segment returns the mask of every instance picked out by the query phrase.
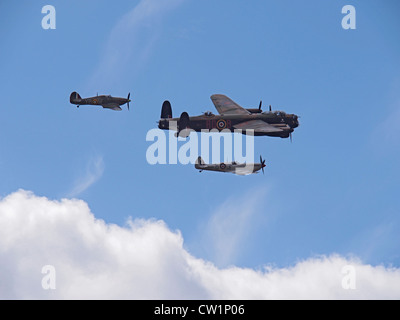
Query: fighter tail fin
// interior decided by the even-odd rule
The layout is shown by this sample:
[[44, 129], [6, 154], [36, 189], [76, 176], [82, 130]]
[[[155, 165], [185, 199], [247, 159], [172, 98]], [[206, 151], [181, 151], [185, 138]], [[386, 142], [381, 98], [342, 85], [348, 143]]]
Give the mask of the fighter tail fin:
[[200, 165], [204, 165], [205, 163], [201, 157], [202, 156], [198, 156], [197, 160], [196, 160], [195, 164]]
[[76, 92], [72, 92], [70, 96], [70, 103], [76, 103], [80, 101], [82, 99], [80, 95]]

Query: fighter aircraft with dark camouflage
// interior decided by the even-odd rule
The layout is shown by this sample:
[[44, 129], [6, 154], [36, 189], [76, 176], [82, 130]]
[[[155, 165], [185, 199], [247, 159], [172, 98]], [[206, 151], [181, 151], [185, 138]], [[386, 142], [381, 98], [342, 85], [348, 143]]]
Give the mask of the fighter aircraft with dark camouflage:
[[184, 129], [191, 129], [197, 132], [204, 130], [209, 130], [216, 129], [219, 131], [226, 129], [233, 132], [238, 128], [244, 134], [251, 134], [245, 130], [253, 130], [255, 136], [268, 136], [286, 138], [290, 137], [295, 128], [299, 126], [298, 116], [294, 114], [288, 114], [282, 111], [273, 111], [270, 105], [269, 110], [264, 112], [261, 110], [262, 102], [260, 102], [258, 109], [250, 108], [247, 109], [242, 107], [223, 94], [213, 94], [211, 100], [220, 115], [216, 115], [211, 112], [206, 112], [202, 115], [189, 117], [188, 112], [183, 112], [179, 118], [172, 118], [172, 110], [170, 102], [166, 100], [162, 105], [161, 118], [158, 123], [158, 127], [161, 129], [177, 131], [176, 136], [180, 135], [184, 137], [190, 135], [190, 130]]
[[94, 97], [85, 98], [81, 98], [81, 96], [76, 92], [72, 92], [70, 96], [70, 103], [77, 105], [78, 109], [82, 105], [96, 105], [101, 106], [105, 108], [117, 111], [121, 111], [121, 105], [127, 104], [128, 109], [129, 111], [130, 92], [127, 97], [128, 98], [113, 97], [110, 95], [98, 95]]
[[239, 175], [247, 175], [255, 173], [259, 173], [257, 172], [261, 169], [264, 175], [265, 159], [264, 161], [260, 155], [260, 163], [238, 163], [234, 161], [229, 163], [207, 164], [205, 163], [199, 155], [194, 167], [202, 172], [204, 170], [211, 171], [224, 172], [233, 173]]

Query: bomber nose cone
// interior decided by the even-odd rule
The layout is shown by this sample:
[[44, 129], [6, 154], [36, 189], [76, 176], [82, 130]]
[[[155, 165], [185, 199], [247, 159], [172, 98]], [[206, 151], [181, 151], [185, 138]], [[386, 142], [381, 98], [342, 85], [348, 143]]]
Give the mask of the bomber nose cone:
[[299, 125], [298, 116], [297, 115], [293, 115], [293, 121], [295, 125], [295, 127], [298, 127]]

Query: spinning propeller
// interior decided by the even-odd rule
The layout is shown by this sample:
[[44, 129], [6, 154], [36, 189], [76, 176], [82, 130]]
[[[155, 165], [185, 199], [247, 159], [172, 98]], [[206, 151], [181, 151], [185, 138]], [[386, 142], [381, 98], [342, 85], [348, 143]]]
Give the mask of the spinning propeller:
[[128, 111], [129, 109], [129, 103], [130, 99], [129, 101], [130, 95], [130, 93], [128, 93], [127, 100], [128, 100], [127, 103]]
[[264, 167], [266, 166], [265, 162], [266, 161], [262, 159], [261, 155], [260, 154], [260, 158], [261, 168], [264, 175]]

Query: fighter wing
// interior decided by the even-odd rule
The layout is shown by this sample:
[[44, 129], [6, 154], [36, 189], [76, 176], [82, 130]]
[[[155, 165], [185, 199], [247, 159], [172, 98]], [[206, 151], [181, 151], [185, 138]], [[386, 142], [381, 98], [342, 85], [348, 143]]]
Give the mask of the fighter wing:
[[232, 172], [238, 175], [249, 175], [253, 173], [254, 173], [254, 164], [249, 164], [243, 163], [245, 164], [240, 164], [234, 168], [234, 169]]
[[221, 114], [231, 114], [246, 115], [251, 114], [249, 111], [243, 108], [226, 96], [220, 94], [216, 94], [211, 96], [211, 99], [216, 108], [220, 115]]
[[283, 130], [265, 122], [261, 120], [252, 120], [248, 121], [242, 122], [241, 123], [234, 125], [234, 128], [243, 130], [252, 129], [256, 132], [263, 133], [273, 133], [282, 132]]
[[247, 169], [241, 168], [242, 169], [237, 169], [234, 171], [233, 172], [234, 174], [239, 175], [243, 175], [243, 176], [252, 174], [253, 172]]
[[120, 111], [122, 110], [120, 106], [118, 105], [120, 104], [114, 103], [108, 103], [103, 105], [102, 104], [103, 108], [108, 108], [116, 111]]

